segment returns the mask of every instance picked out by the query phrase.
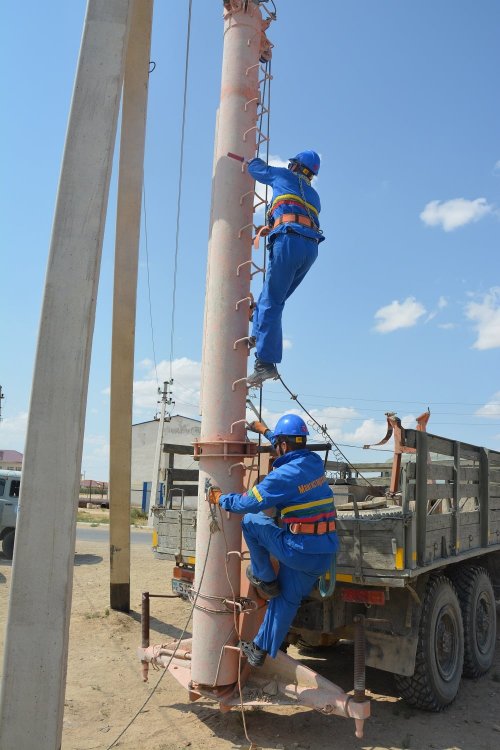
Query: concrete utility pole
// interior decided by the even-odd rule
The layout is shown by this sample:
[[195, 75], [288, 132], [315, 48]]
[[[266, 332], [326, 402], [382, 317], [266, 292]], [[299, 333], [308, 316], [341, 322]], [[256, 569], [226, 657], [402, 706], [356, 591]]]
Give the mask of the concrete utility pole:
[[165, 418], [166, 407], [173, 403], [170, 397], [169, 387], [174, 380], [164, 381], [162, 392], [158, 388], [158, 393], [162, 396], [161, 400], [160, 415], [158, 427], [157, 438], [153, 467], [148, 516], [148, 525], [153, 526], [153, 514], [152, 509], [156, 504], [158, 490], [161, 452], [163, 441], [163, 437]]
[[130, 611], [130, 509], [133, 387], [136, 303], [143, 173], [153, 0], [139, 0], [134, 6], [127, 49], [123, 93], [115, 257], [112, 342], [110, 425], [110, 605], [113, 609], [125, 612]]
[[206, 480], [228, 492], [241, 492], [243, 488], [243, 458], [251, 452], [245, 431], [246, 378], [248, 359], [248, 320], [254, 184], [241, 163], [226, 156], [231, 152], [250, 160], [255, 155], [257, 112], [260, 64], [263, 43], [268, 51], [260, 8], [255, 2], [232, 1], [224, 3], [224, 51], [213, 185], [206, 298], [201, 410], [202, 416], [200, 440], [195, 449], [199, 456], [200, 469], [197, 529], [195, 590], [199, 592], [197, 601], [203, 608], [195, 608], [193, 622], [192, 681], [202, 685], [229, 685], [237, 680], [238, 653], [224, 647], [236, 643], [233, 612], [213, 614], [208, 610], [221, 610], [221, 598], [231, 599], [240, 593], [240, 560], [232, 555], [227, 563], [230, 583], [225, 571], [227, 549], [239, 551], [241, 546], [240, 517], [224, 518], [224, 534], [211, 532], [211, 516], [204, 490]]
[[73, 573], [76, 521], [89, 369], [102, 244], [128, 33], [133, 3], [129, 0], [89, 0], [85, 21], [57, 197], [31, 397], [7, 629], [0, 709], [0, 747], [5, 750], [55, 750], [61, 743]]

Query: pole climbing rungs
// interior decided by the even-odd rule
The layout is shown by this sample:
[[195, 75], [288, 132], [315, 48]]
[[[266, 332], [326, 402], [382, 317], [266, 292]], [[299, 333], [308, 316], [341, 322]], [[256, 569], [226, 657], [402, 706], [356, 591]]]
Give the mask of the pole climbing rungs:
[[247, 111], [248, 105], [249, 105], [254, 102], [257, 102], [257, 106], [259, 106], [260, 102], [260, 96], [257, 96], [247, 101], [244, 106], [245, 111]]
[[[247, 381], [247, 377], [246, 377], [235, 380], [232, 384], [232, 391], [234, 392], [236, 389], [236, 384], [244, 382], [246, 385]], [[247, 384], [247, 391], [249, 386]]]
[[243, 135], [243, 141], [246, 142], [247, 138], [247, 136], [250, 132], [255, 131], [259, 134], [259, 138], [258, 145], [263, 142], [271, 140], [268, 138], [270, 137], [265, 136], [257, 125], [255, 125], [248, 129], [247, 129]]
[[236, 340], [233, 345], [233, 349], [236, 350], [239, 343], [246, 341], [248, 346], [248, 350], [249, 350], [253, 347], [250, 346], [250, 336], [246, 336]]
[[[236, 311], [238, 311], [239, 307], [240, 304], [248, 300], [250, 308], [251, 307], [253, 307], [255, 303], [254, 297], [252, 293], [251, 292], [248, 296], [237, 301], [235, 307]], [[244, 338], [248, 338], [250, 337], [246, 337]]]
[[240, 201], [239, 202], [241, 207], [243, 204], [243, 202], [246, 197], [250, 195], [255, 195], [255, 191], [253, 190], [251, 190], [246, 192], [240, 197]]
[[261, 65], [259, 61], [258, 63], [248, 67], [245, 72], [245, 75], [247, 78], [249, 74], [253, 69], [258, 68], [262, 71]]
[[247, 224], [240, 228], [239, 232], [238, 233], [238, 239], [241, 239], [242, 235], [242, 234], [246, 229], [251, 228], [256, 230], [257, 229], [256, 225], [252, 222], [248, 224]]
[[228, 473], [230, 477], [232, 475], [232, 471], [234, 468], [241, 467], [245, 473], [247, 471], [247, 467], [245, 463], [243, 462], [236, 462], [238, 463], [231, 464], [228, 469]]
[[251, 260], [241, 263], [237, 268], [237, 276], [241, 275], [240, 274], [240, 270], [243, 266], [251, 264], [251, 265], [258, 270], [255, 271], [250, 273], [250, 278], [252, 278], [258, 273], [264, 273], [264, 268], [259, 266]]
[[235, 425], [245, 423], [243, 424], [247, 424], [247, 420], [245, 418], [243, 419], [237, 420], [231, 424], [230, 429], [230, 433], [232, 434], [234, 430], [233, 429]]

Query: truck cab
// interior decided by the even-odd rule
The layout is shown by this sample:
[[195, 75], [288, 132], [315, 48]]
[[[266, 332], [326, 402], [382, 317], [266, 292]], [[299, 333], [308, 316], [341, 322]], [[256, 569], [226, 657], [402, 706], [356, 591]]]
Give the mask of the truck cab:
[[0, 541], [2, 545], [2, 551], [7, 559], [12, 559], [13, 555], [15, 535], [15, 529], [17, 521], [19, 496], [21, 479], [21, 472], [12, 470], [0, 470]]

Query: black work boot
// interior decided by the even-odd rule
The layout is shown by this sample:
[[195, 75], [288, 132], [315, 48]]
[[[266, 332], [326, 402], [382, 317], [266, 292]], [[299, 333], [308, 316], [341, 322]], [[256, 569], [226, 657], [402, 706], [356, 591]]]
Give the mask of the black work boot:
[[279, 374], [274, 363], [267, 363], [256, 358], [254, 371], [247, 379], [248, 386], [257, 386], [262, 384], [262, 382], [268, 379], [279, 379]]
[[248, 566], [246, 570], [246, 576], [252, 585], [265, 595], [265, 597], [270, 599], [275, 598], [280, 595], [280, 590], [279, 585], [277, 579], [270, 582], [265, 582], [255, 577], [250, 566]]
[[243, 641], [239, 643], [242, 652], [246, 657], [249, 664], [253, 667], [262, 667], [267, 656], [267, 652], [259, 647], [253, 642], [247, 642]]

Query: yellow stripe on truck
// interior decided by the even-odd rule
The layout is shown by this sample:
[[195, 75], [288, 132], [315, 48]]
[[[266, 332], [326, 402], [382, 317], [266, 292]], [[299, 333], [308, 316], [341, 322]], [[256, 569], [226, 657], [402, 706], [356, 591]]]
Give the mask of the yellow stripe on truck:
[[395, 557], [395, 566], [396, 570], [403, 570], [404, 568], [404, 555], [403, 548], [399, 546], [396, 550]]

